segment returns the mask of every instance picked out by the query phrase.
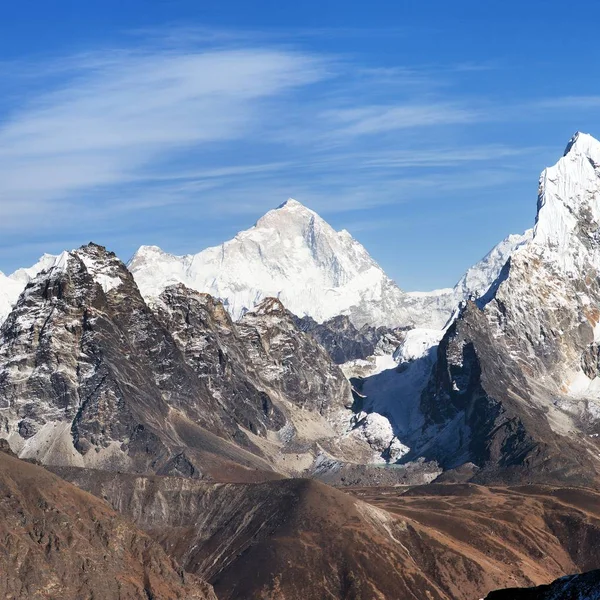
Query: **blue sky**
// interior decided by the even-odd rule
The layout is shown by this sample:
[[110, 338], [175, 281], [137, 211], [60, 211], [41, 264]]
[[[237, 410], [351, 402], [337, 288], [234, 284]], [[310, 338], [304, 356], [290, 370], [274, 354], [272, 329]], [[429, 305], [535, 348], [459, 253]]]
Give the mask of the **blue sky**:
[[173, 253], [195, 252], [229, 238], [290, 196], [320, 212], [335, 228], [348, 228], [405, 290], [452, 286], [464, 270], [508, 234], [533, 225], [539, 172], [556, 161], [576, 129], [600, 136], [600, 82], [596, 43], [600, 6], [591, 2], [429, 2], [279, 1], [115, 0], [63, 1], [4, 2], [0, 10], [0, 269], [6, 272], [33, 263], [42, 252], [57, 252], [92, 240], [110, 247], [126, 260], [140, 244], [156, 244]]

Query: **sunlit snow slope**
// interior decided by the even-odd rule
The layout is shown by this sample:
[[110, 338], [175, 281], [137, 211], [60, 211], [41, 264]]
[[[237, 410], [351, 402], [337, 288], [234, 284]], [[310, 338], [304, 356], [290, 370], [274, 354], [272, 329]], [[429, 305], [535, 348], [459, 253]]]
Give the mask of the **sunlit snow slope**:
[[405, 323], [407, 318], [404, 308], [405, 295], [368, 254], [364, 247], [345, 230], [337, 232], [314, 212], [291, 198], [278, 208], [267, 213], [254, 226], [219, 246], [207, 249], [195, 255], [173, 256], [154, 246], [142, 246], [128, 265], [144, 296], [150, 298], [158, 296], [165, 287], [174, 283], [183, 283], [193, 289], [211, 294], [223, 300], [234, 318], [238, 318], [251, 309], [264, 297], [278, 297], [289, 310], [300, 316], [309, 315], [320, 322], [341, 314], [348, 314], [355, 324], [394, 325]]
[[458, 304], [472, 293], [482, 295], [498, 275], [511, 251], [530, 236], [510, 236], [467, 272], [455, 288], [423, 293], [405, 293], [389, 278], [361, 244], [346, 231], [336, 231], [313, 211], [292, 199], [277, 208], [268, 212], [254, 226], [219, 246], [207, 249], [195, 255], [177, 256], [166, 253], [156, 246], [142, 246], [128, 264], [143, 295], [150, 300], [157, 297], [167, 285], [179, 283], [222, 299], [233, 317], [237, 319], [266, 296], [278, 297], [289, 310], [300, 316], [307, 315], [320, 322], [338, 315], [348, 315], [355, 325], [411, 326], [442, 329]]

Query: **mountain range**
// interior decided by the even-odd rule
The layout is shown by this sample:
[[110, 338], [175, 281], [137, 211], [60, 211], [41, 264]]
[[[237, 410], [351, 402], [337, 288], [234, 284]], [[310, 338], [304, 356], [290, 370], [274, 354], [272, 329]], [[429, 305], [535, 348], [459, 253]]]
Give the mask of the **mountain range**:
[[[94, 243], [55, 256], [44, 255], [37, 264], [0, 279], [0, 478], [22, 521], [6, 521], [10, 577], [0, 582], [12, 597], [79, 597], [76, 584], [89, 565], [64, 565], [55, 551], [98, 553], [118, 544], [114, 526], [127, 536], [127, 554], [103, 563], [100, 572], [121, 581], [125, 560], [134, 573], [121, 597], [317, 598], [325, 589], [330, 598], [480, 598], [495, 588], [544, 584], [569, 572], [599, 568], [597, 490], [600, 470], [600, 143], [587, 134], [576, 134], [557, 163], [541, 174], [535, 225], [523, 234], [509, 236], [466, 272], [454, 288], [422, 293], [404, 293], [347, 231], [337, 232], [310, 209], [291, 199], [223, 245], [180, 258], [153, 246], [142, 246], [127, 265], [109, 250]], [[85, 504], [86, 520], [77, 532], [59, 530]], [[24, 563], [39, 573], [45, 589], [59, 590], [45, 596], [33, 578], [24, 586]], [[463, 527], [478, 531], [480, 542], [462, 537]], [[161, 592], [153, 574], [157, 568], [166, 574]], [[103, 524], [99, 541], [90, 534], [95, 523]], [[29, 494], [24, 488], [34, 478], [40, 482]]]

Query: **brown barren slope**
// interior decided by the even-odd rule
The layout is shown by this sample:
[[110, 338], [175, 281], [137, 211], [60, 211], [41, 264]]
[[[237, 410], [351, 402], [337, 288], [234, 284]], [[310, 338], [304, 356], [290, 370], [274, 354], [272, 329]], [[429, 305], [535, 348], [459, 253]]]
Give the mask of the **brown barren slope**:
[[403, 494], [403, 488], [375, 488], [353, 489], [353, 496], [312, 480], [285, 480], [253, 484], [215, 484], [170, 477], [138, 477], [63, 468], [62, 475], [110, 502], [161, 543], [167, 552], [184, 567], [212, 583], [220, 599], [310, 600], [324, 598], [353, 600], [392, 599], [434, 599], [475, 600], [498, 588], [547, 583], [565, 574], [600, 566], [600, 493], [584, 488], [555, 488], [542, 486], [490, 488], [469, 484], [436, 484], [415, 488]]
[[164, 552], [160, 546], [100, 500], [68, 483], [39, 466], [25, 462], [0, 451], [0, 597], [4, 599], [40, 600], [44, 599], [77, 600], [216, 600], [211, 587], [195, 576], [186, 574]]

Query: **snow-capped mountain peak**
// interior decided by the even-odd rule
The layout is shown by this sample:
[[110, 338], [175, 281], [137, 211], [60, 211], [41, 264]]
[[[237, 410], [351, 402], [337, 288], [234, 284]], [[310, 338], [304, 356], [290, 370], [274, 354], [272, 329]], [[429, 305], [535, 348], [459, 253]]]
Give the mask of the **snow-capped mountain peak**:
[[42, 273], [58, 273], [66, 271], [70, 260], [75, 258], [83, 263], [87, 271], [102, 288], [105, 293], [121, 285], [121, 280], [116, 274], [114, 266], [115, 255], [106, 251], [102, 246], [91, 243], [78, 249], [70, 251], [64, 251], [57, 255], [45, 254], [31, 267], [18, 269], [9, 276], [0, 273], [0, 325], [4, 322], [26, 286]]
[[57, 260], [60, 255], [54, 255], [45, 253], [35, 264], [27, 268], [21, 268], [12, 273], [9, 277], [14, 281], [19, 282], [24, 286], [39, 273], [54, 267]]
[[575, 154], [582, 154], [590, 157], [594, 155], [599, 155], [600, 151], [600, 141], [599, 141], [591, 135], [578, 131], [572, 136], [567, 145], [563, 154], [563, 158], [572, 152]]
[[548, 259], [553, 261], [557, 267], [572, 273], [579, 272], [590, 264], [600, 264], [600, 241], [597, 234], [600, 223], [600, 142], [588, 134], [576, 133], [570, 141], [564, 155], [555, 165], [544, 170], [540, 178], [537, 218], [533, 234], [533, 243]]
[[233, 317], [237, 319], [266, 297], [279, 298], [286, 308], [300, 316], [308, 315], [319, 321], [346, 313], [358, 324], [399, 324], [404, 318], [402, 303], [404, 294], [385, 274], [360, 243], [346, 231], [338, 232], [316, 213], [295, 200], [289, 199], [277, 208], [268, 212], [249, 229], [241, 232], [227, 242], [194, 255], [176, 256], [165, 253], [157, 247], [142, 246], [128, 264], [145, 298], [156, 298], [168, 284], [180, 283], [222, 299]]
[[[277, 210], [285, 208], [295, 210], [293, 209], [299, 210], [303, 210], [309, 212], [313, 212], [300, 202], [292, 198], [288, 198], [285, 202], [281, 203], [277, 208]], [[317, 213], [312, 213], [315, 214]]]

